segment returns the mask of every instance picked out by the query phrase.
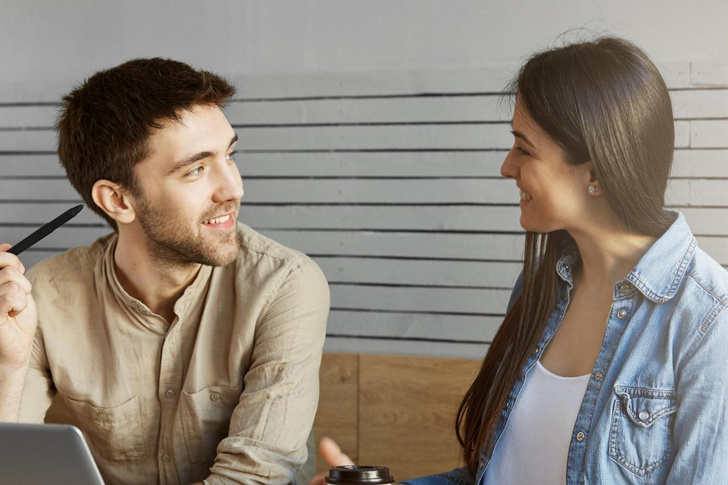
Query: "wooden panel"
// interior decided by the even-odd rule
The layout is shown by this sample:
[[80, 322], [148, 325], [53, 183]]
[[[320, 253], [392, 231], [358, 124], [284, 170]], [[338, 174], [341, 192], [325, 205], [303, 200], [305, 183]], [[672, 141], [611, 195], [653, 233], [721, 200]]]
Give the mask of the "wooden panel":
[[[306, 125], [291, 127], [241, 128], [236, 130], [240, 138], [239, 146], [248, 150], [283, 151], [300, 150], [397, 150], [508, 149], [513, 145], [508, 123], [490, 124], [464, 123], [463, 124], [401, 125], [372, 126], [368, 125], [311, 127]], [[49, 130], [33, 130], [29, 131], [0, 131], [0, 152], [52, 152], [56, 150], [56, 134]], [[706, 141], [699, 137], [697, 143], [690, 140], [696, 136], [695, 131], [691, 134], [690, 123], [721, 123], [721, 121], [701, 121], [697, 122], [677, 121], [676, 126], [675, 147], [695, 146], [700, 147], [726, 147], [711, 137]], [[723, 133], [724, 127], [708, 125], [712, 131]]]
[[426, 356], [426, 357], [482, 359], [485, 355], [490, 345], [483, 343], [467, 343], [459, 342], [455, 343], [440, 341], [393, 339], [373, 338], [328, 336], [324, 345], [324, 351], [329, 352], [388, 354], [395, 355]]
[[728, 63], [704, 62], [699, 61], [691, 63], [691, 84], [696, 87], [728, 87]]
[[285, 245], [293, 247], [310, 255], [351, 255], [412, 257], [417, 258], [503, 260], [513, 261], [522, 260], [525, 236], [520, 234], [461, 234], [392, 232], [386, 233], [374, 232], [332, 231], [324, 233], [313, 231], [300, 231], [266, 230], [263, 234]]
[[721, 89], [717, 90], [693, 90], [675, 91], [671, 93], [673, 107], [673, 111], [675, 119], [715, 118], [728, 118], [728, 90]]
[[[246, 202], [258, 203], [411, 204], [518, 204], [518, 192], [513, 179], [484, 179], [460, 178], [456, 179], [341, 179], [336, 181], [313, 179], [253, 179], [244, 182]], [[665, 202], [672, 206], [728, 206], [728, 200], [724, 195], [728, 188], [728, 180], [719, 179], [703, 180], [688, 180], [681, 179], [669, 181]], [[79, 198], [78, 194], [66, 179], [32, 179], [6, 180], [0, 179], [0, 197], [4, 200], [48, 200], [73, 202]]]
[[55, 124], [56, 118], [59, 113], [59, 107], [55, 105], [23, 105], [19, 106], [0, 106], [0, 129], [5, 128], [52, 128]]
[[[358, 458], [358, 399], [359, 359], [358, 355], [349, 354], [324, 353], [322, 360], [320, 372], [320, 391], [319, 404], [314, 424], [314, 433], [317, 443], [322, 437], [327, 436], [333, 439], [341, 446], [342, 450], [356, 462]], [[328, 471], [328, 465], [317, 451], [317, 473]]]
[[[399, 231], [416, 230], [457, 231], [483, 231], [524, 232], [519, 223], [520, 209], [516, 206], [511, 207], [471, 206], [351, 206], [343, 205], [339, 206], [297, 205], [286, 206], [266, 205], [249, 205], [244, 200], [240, 212], [240, 220], [261, 231], [272, 229], [394, 230]], [[0, 221], [6, 224], [18, 224], [39, 225], [46, 223], [76, 203], [81, 203], [80, 199], [66, 203], [0, 203]], [[88, 224], [105, 225], [105, 221], [86, 208], [72, 221], [71, 225]]]
[[[504, 315], [511, 293], [511, 289], [471, 289], [465, 288], [451, 289], [447, 288], [364, 286], [345, 284], [334, 284], [330, 287], [332, 309], [337, 309], [371, 311], [376, 310], [410, 312], [434, 312], [469, 315]], [[511, 288], [515, 281], [504, 280], [504, 286], [510, 283]]]
[[359, 459], [360, 463], [387, 465], [398, 481], [447, 470], [460, 465], [460, 449], [454, 434], [454, 420], [459, 402], [477, 373], [480, 364], [478, 360], [446, 359], [437, 360], [400, 356], [360, 355], [360, 376]]
[[723, 148], [728, 147], [728, 120], [697, 120], [691, 122], [691, 137], [690, 146], [698, 148]]
[[503, 288], [506, 281], [514, 281], [522, 269], [521, 263], [503, 262], [482, 262], [410, 260], [392, 259], [336, 257], [316, 257], [315, 259], [330, 282], [347, 283], [414, 285], [456, 287], [474, 287]]
[[469, 96], [382, 98], [350, 98], [255, 102], [232, 102], [225, 109], [226, 116], [232, 125], [310, 124], [396, 123], [428, 122], [503, 121], [509, 122], [511, 117], [511, 104], [499, 95], [477, 95]]
[[694, 149], [681, 149], [675, 151], [675, 156], [671, 176], [676, 177], [690, 178], [694, 177], [698, 178], [728, 178], [728, 150], [724, 149], [710, 149], [706, 150]]
[[502, 322], [504, 317], [486, 316], [450, 315], [419, 313], [359, 312], [352, 311], [333, 310], [329, 316], [327, 330], [329, 336], [346, 337], [344, 336], [397, 339], [417, 339], [421, 341], [487, 343], [491, 342]]
[[[407, 177], [415, 178], [426, 177], [498, 177], [507, 151], [454, 152], [392, 152], [388, 153], [354, 152], [305, 153], [245, 153], [243, 149], [237, 156], [237, 164], [244, 179], [251, 177]], [[66, 177], [56, 154], [38, 155], [29, 155], [25, 154], [5, 155], [0, 154], [0, 168], [4, 177], [52, 176], [57, 177]]]

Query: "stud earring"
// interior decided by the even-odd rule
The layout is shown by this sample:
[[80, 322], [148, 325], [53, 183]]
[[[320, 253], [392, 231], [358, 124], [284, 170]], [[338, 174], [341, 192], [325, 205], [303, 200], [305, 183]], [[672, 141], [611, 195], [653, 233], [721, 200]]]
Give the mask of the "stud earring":
[[593, 195], [597, 193], [599, 191], [599, 187], [591, 185], [588, 188], [588, 190], [589, 194]]

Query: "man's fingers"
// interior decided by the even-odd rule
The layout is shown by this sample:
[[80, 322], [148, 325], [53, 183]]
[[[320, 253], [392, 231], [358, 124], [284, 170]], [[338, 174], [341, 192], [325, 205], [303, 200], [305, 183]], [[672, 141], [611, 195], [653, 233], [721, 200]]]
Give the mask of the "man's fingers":
[[6, 267], [10, 266], [15, 268], [22, 273], [24, 273], [25, 269], [22, 263], [16, 255], [6, 252], [11, 247], [8, 243], [3, 243], [0, 247], [0, 269]]
[[21, 291], [27, 294], [31, 293], [32, 287], [28, 279], [24, 277], [22, 273], [16, 268], [8, 265], [7, 267], [0, 269], [0, 294], [16, 291]]
[[13, 317], [20, 313], [27, 307], [28, 301], [26, 295], [20, 292], [15, 292], [11, 294], [0, 295], [0, 321], [4, 321], [7, 316]]
[[323, 437], [320, 442], [319, 446], [319, 450], [322, 456], [330, 466], [354, 465], [353, 461], [345, 454], [341, 450], [337, 443], [329, 437]]
[[309, 485], [325, 485], [325, 481], [324, 480], [325, 474], [317, 474], [309, 483]]

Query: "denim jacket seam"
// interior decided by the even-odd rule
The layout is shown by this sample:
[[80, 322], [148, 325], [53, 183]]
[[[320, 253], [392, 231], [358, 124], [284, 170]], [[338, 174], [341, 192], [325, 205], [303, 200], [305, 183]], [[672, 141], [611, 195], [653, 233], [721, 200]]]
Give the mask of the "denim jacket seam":
[[704, 291], [710, 295], [724, 306], [728, 306], [728, 302], [722, 297], [718, 295], [714, 292], [705, 286], [699, 278], [693, 273], [689, 273], [688, 276]]

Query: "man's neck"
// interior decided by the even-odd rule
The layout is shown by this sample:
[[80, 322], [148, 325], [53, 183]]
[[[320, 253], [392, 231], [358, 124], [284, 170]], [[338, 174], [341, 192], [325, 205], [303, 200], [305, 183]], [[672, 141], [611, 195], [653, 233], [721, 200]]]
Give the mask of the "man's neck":
[[202, 266], [197, 263], [184, 264], [158, 260], [151, 255], [146, 245], [135, 240], [122, 231], [119, 235], [114, 255], [114, 261], [117, 278], [123, 289], [131, 296], [142, 302], [154, 313], [163, 317], [170, 325], [175, 318], [174, 305], [179, 298], [194, 280]]

